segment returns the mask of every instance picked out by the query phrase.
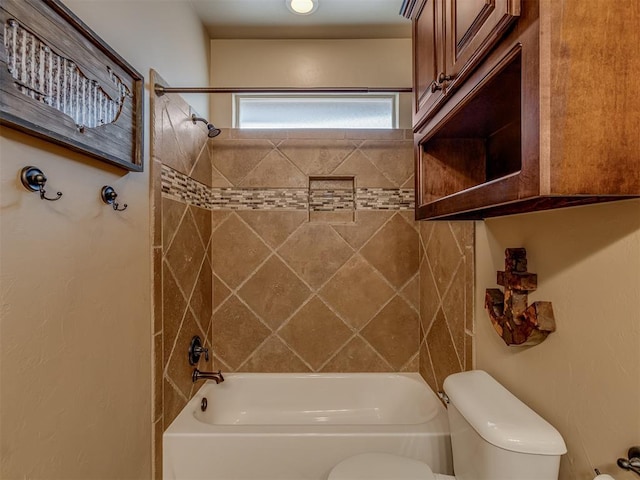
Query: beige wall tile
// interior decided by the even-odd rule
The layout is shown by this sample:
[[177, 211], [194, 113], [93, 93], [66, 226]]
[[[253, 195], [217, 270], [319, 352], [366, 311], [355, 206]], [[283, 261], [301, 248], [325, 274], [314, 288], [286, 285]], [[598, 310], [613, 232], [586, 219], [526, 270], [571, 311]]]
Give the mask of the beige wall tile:
[[376, 167], [381, 172], [394, 183], [398, 187], [402, 185], [410, 178], [413, 173], [413, 142], [409, 141], [404, 141], [392, 142], [376, 140], [367, 140], [358, 148]]
[[329, 361], [322, 369], [323, 372], [388, 372], [393, 370], [389, 364], [380, 357], [371, 346], [366, 343], [361, 337], [356, 336]]
[[187, 403], [188, 399], [184, 396], [164, 377], [163, 384], [164, 414], [163, 419], [163, 429], [166, 430], [171, 423], [178, 415]]
[[308, 179], [302, 172], [283, 155], [278, 150], [272, 150], [246, 175], [240, 183], [240, 186], [258, 188], [256, 187], [285, 188], [304, 188], [308, 187]]
[[464, 364], [464, 348], [465, 326], [465, 288], [464, 265], [460, 264], [446, 293], [442, 300], [442, 308], [453, 339], [455, 348], [461, 364]]
[[426, 337], [427, 345], [432, 361], [437, 384], [439, 389], [441, 389], [445, 378], [449, 375], [455, 373], [462, 371], [462, 366], [458, 358], [443, 312], [440, 310], [437, 314], [433, 324]]
[[194, 367], [189, 364], [188, 354], [189, 346], [193, 337], [197, 335], [202, 339], [205, 338], [205, 333], [200, 326], [191, 312], [187, 311], [179, 331], [175, 345], [170, 355], [165, 371], [165, 376], [171, 380], [173, 384], [186, 398], [190, 398], [193, 383], [191, 378], [192, 372]]
[[162, 300], [163, 304], [163, 335], [164, 339], [163, 344], [163, 369], [167, 362], [185, 313], [187, 306], [187, 302], [172, 273], [165, 261], [163, 265], [163, 296]]
[[275, 335], [273, 335], [266, 340], [240, 368], [239, 371], [248, 372], [272, 372], [276, 373], [287, 372], [310, 372], [309, 367], [290, 349]]
[[308, 215], [307, 211], [275, 211], [263, 210], [261, 211], [239, 211], [237, 214], [271, 247], [275, 249], [279, 247], [301, 224], [307, 221]]
[[153, 372], [152, 384], [153, 392], [152, 417], [153, 421], [155, 422], [162, 418], [163, 412], [163, 400], [162, 391], [163, 385], [162, 383], [164, 367], [163, 358], [163, 337], [161, 332], [153, 336], [153, 356], [152, 360]]
[[206, 257], [203, 262], [190, 298], [190, 306], [191, 310], [195, 316], [196, 320], [204, 331], [208, 329], [213, 309], [213, 286], [212, 269], [208, 259]]
[[406, 285], [401, 292], [402, 297], [418, 312], [420, 308], [420, 273], [417, 273]]
[[419, 372], [424, 379], [429, 385], [434, 392], [438, 392], [438, 387], [433, 369], [431, 360], [427, 346], [426, 341], [421, 343], [419, 351]]
[[331, 174], [336, 175], [355, 176], [356, 186], [358, 188], [370, 187], [391, 188], [395, 186], [393, 182], [383, 175], [363, 153], [357, 150], [345, 159], [343, 163], [338, 166]]
[[198, 230], [191, 212], [187, 211], [182, 220], [172, 243], [165, 256], [165, 260], [170, 266], [178, 284], [187, 298], [189, 297], [193, 288], [205, 254], [205, 250], [199, 238]]
[[351, 209], [351, 210], [320, 211], [309, 211], [309, 220], [312, 222], [324, 223], [333, 224], [350, 224], [354, 222], [355, 210]]
[[201, 183], [208, 186], [212, 186], [213, 174], [210, 152], [208, 145], [204, 145], [190, 173], [191, 177]]
[[233, 213], [214, 232], [212, 236], [212, 263], [215, 274], [231, 287], [235, 288], [246, 279], [269, 254], [269, 248]]
[[337, 349], [345, 343], [353, 333], [317, 296], [300, 309], [286, 325], [279, 331], [279, 335], [315, 370], [321, 367]]
[[274, 149], [274, 145], [268, 140], [217, 140], [212, 142], [211, 153], [212, 165], [228, 180], [235, 186], [238, 186], [244, 177], [265, 157]]
[[361, 253], [376, 269], [382, 273], [389, 282], [397, 288], [401, 287], [414, 276], [418, 269], [418, 259], [419, 237], [413, 226], [409, 225], [401, 216], [396, 214], [382, 229], [378, 231], [368, 243], [361, 249]]
[[214, 314], [212, 321], [212, 342], [215, 354], [232, 369], [237, 369], [270, 334], [269, 329], [259, 321], [257, 317], [233, 294]]
[[242, 287], [237, 293], [251, 308], [271, 329], [275, 330], [301, 306], [311, 293], [308, 287], [276, 256], [271, 256]]
[[430, 328], [436, 313], [441, 305], [440, 298], [429, 267], [428, 261], [424, 258], [420, 268], [420, 313], [423, 329], [426, 333]]
[[199, 207], [193, 206], [189, 206], [189, 211], [193, 216], [196, 227], [203, 246], [205, 248], [208, 246], [212, 231], [212, 220], [211, 211]]
[[309, 223], [304, 225], [293, 234], [280, 248], [278, 252], [289, 265], [313, 288], [320, 288], [345, 262], [352, 255], [353, 251], [349, 245], [327, 225]]
[[419, 339], [419, 316], [400, 296], [395, 296], [371, 321], [362, 331], [361, 335], [385, 358], [394, 369], [399, 370], [409, 361], [418, 349]]
[[433, 273], [436, 285], [441, 296], [444, 294], [458, 265], [462, 258], [462, 253], [458, 246], [454, 236], [447, 222], [436, 222], [433, 227], [433, 231], [430, 239], [426, 247], [427, 257]]
[[162, 197], [162, 222], [161, 226], [162, 236], [162, 245], [166, 253], [177, 231], [178, 227], [187, 208], [187, 204]]
[[213, 275], [213, 308], [216, 309], [227, 299], [231, 292], [223, 282], [215, 275]]
[[292, 139], [283, 141], [277, 148], [306, 175], [325, 175], [330, 173], [355, 149], [355, 145], [351, 142], [346, 140], [324, 140], [302, 139]]
[[344, 265], [340, 269], [332, 279], [324, 286], [320, 292], [321, 297], [349, 323], [354, 329], [359, 329], [366, 324], [389, 299], [393, 296], [395, 292], [374, 268], [369, 265], [361, 255], [355, 255]]
[[332, 228], [346, 241], [355, 249], [362, 247], [371, 237], [393, 214], [393, 212], [383, 211], [373, 211], [357, 210], [355, 216], [355, 224], [332, 225]]

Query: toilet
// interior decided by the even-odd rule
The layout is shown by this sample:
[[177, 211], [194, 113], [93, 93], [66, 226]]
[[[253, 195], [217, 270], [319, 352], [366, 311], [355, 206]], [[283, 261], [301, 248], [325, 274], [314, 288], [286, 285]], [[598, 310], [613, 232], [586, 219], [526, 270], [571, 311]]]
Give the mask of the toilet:
[[565, 443], [557, 430], [513, 395], [487, 373], [479, 370], [449, 375], [443, 384], [449, 419], [455, 476], [434, 473], [426, 463], [396, 455], [371, 452], [347, 458], [334, 467], [328, 476], [328, 480], [528, 480], [557, 480], [561, 455], [567, 452]]

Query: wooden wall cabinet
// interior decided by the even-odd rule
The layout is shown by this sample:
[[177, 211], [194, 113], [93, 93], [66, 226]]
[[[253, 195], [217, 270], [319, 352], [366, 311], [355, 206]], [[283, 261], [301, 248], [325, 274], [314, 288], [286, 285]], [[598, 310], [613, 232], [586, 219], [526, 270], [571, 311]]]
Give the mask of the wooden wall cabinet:
[[[628, 45], [640, 45], [640, 11], [634, 2], [598, 1], [586, 7], [582, 0], [523, 0], [519, 2], [495, 0], [407, 0], [402, 11], [414, 21], [414, 137], [416, 160], [416, 219], [475, 219], [628, 198], [640, 197], [640, 56], [628, 50]], [[442, 72], [452, 79], [437, 78]]]
[[413, 54], [415, 91], [413, 109], [413, 126], [420, 126], [433, 114], [503, 36], [520, 14], [520, 0], [405, 0], [402, 13], [413, 21], [414, 50]]

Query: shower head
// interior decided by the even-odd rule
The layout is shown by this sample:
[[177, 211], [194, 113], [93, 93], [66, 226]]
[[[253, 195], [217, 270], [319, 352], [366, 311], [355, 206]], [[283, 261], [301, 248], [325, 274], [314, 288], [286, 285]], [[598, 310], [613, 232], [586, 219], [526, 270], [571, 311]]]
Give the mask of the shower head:
[[221, 129], [220, 129], [216, 127], [205, 119], [201, 117], [198, 117], [194, 114], [192, 114], [191, 117], [192, 122], [195, 124], [199, 121], [205, 123], [208, 130], [208, 137], [211, 138], [217, 137], [221, 132]]

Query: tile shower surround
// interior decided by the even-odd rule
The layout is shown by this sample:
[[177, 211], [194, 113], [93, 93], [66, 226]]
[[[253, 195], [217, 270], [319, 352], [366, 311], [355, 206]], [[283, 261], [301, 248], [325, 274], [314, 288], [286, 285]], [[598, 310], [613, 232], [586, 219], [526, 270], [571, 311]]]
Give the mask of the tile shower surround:
[[[205, 129], [188, 121], [189, 107], [177, 94], [153, 98], [152, 164], [154, 217], [154, 380], [155, 478], [161, 478], [161, 435], [200, 385], [193, 387], [185, 351], [191, 336], [198, 333], [215, 354], [207, 366], [202, 359], [199, 368], [229, 371], [418, 371], [437, 390], [447, 374], [470, 368], [472, 359], [473, 227], [472, 223], [414, 222], [411, 135], [410, 131], [252, 131], [226, 130], [218, 138], [207, 141]], [[353, 211], [345, 222], [344, 209], [331, 209], [332, 196], [324, 192], [329, 200], [317, 206], [309, 189], [309, 177], [355, 177]]]

